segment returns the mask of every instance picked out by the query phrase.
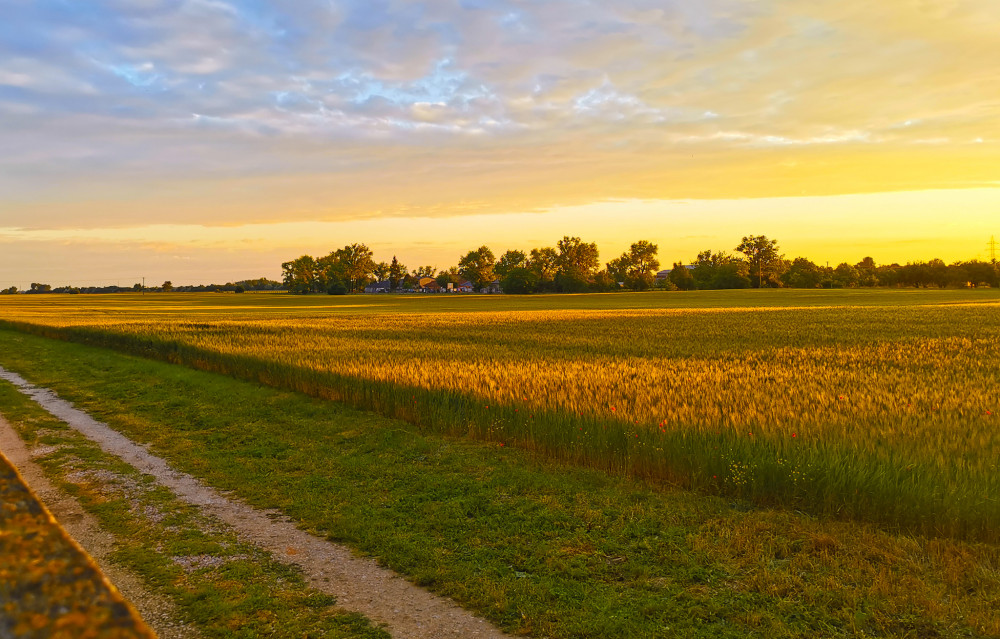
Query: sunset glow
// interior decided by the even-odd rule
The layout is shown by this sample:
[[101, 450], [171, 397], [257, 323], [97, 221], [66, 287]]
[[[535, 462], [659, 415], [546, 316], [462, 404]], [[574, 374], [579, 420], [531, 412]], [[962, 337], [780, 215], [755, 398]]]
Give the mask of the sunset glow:
[[0, 283], [159, 280], [200, 283], [279, 275], [281, 262], [304, 253], [323, 254], [350, 242], [365, 242], [381, 258], [444, 268], [456, 264], [461, 253], [485, 243], [496, 252], [552, 245], [567, 233], [598, 243], [603, 263], [640, 238], [659, 243], [662, 262], [687, 261], [704, 248], [732, 250], [744, 234], [777, 237], [786, 256], [805, 255], [818, 262], [985, 258], [989, 236], [1000, 233], [1000, 103], [997, 96], [1000, 16], [990, 0], [793, 1], [707, 0], [700, 2], [533, 3], [486, 0], [268, 3], [230, 0], [112, 0], [90, 3], [17, 0], [5, 3], [0, 45]]

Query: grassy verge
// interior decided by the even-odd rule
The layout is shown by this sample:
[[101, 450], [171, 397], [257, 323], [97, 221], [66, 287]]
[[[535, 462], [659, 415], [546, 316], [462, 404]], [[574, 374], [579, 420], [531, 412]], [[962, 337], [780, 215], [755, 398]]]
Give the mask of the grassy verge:
[[[142, 577], [152, 588], [172, 598], [185, 618], [207, 637], [275, 637], [388, 638], [387, 633], [372, 627], [364, 617], [335, 609], [334, 598], [307, 587], [297, 571], [248, 544], [240, 542], [224, 524], [199, 514], [194, 508], [177, 500], [171, 493], [123, 462], [104, 453], [94, 444], [42, 410], [8, 383], [0, 380], [0, 409], [30, 447], [43, 446], [49, 451], [37, 460], [56, 484], [74, 496], [119, 540], [111, 559]], [[62, 565], [46, 563], [46, 570]]]
[[654, 488], [591, 470], [564, 466], [510, 448], [424, 434], [415, 426], [295, 394], [103, 350], [0, 330], [0, 364], [54, 390], [185, 470], [262, 508], [277, 507], [306, 527], [358, 548], [420, 584], [450, 596], [509, 630], [541, 637], [775, 636], [988, 636], [1000, 634], [1000, 550], [994, 545], [897, 536], [857, 523], [820, 521], [791, 512], [754, 509], [743, 503]]
[[[464, 436], [530, 450], [571, 463], [823, 516], [859, 519], [914, 533], [1000, 542], [1000, 479], [996, 462], [1000, 449], [995, 387], [1000, 378], [988, 362], [1000, 355], [1000, 328], [990, 296], [977, 291], [809, 293], [782, 291], [733, 296], [733, 306], [722, 311], [705, 307], [681, 313], [569, 312], [561, 306], [524, 315], [473, 313], [391, 315], [392, 299], [357, 299], [360, 314], [342, 315], [354, 305], [330, 304], [331, 317], [313, 316], [325, 307], [291, 298], [287, 307], [206, 307], [213, 296], [180, 298], [165, 311], [161, 303], [109, 308], [87, 301], [55, 307], [32, 300], [32, 313], [11, 304], [8, 325], [36, 334], [119, 350], [345, 403], [443, 435]], [[645, 296], [580, 296], [587, 303], [662, 303], [676, 296], [652, 294]], [[847, 304], [855, 300], [894, 302], [884, 306], [812, 308], [818, 302]], [[738, 310], [752, 299], [770, 307]], [[794, 302], [810, 308], [780, 308]]]

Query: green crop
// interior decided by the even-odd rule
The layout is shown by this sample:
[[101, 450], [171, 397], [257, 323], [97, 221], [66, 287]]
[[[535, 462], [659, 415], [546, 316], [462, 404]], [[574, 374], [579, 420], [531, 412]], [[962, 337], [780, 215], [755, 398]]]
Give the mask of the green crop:
[[856, 518], [929, 534], [995, 541], [1000, 538], [999, 421], [996, 387], [1000, 381], [1000, 320], [997, 291], [761, 291], [694, 294], [599, 295], [522, 298], [465, 297], [306, 298], [287, 296], [156, 295], [3, 300], [0, 313], [9, 327], [110, 347], [336, 400], [414, 423], [430, 431], [469, 436], [607, 470], [826, 515]]

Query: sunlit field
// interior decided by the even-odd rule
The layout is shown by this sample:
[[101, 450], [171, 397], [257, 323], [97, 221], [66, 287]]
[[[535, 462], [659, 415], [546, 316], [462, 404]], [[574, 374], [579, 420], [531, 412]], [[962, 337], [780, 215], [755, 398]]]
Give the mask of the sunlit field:
[[477, 438], [615, 472], [829, 516], [863, 519], [923, 533], [994, 541], [1000, 539], [998, 383], [1000, 379], [1000, 294], [996, 291], [786, 291], [782, 290], [525, 297], [220, 295], [11, 296], [0, 298], [0, 315], [7, 327], [110, 347], [337, 400], [416, 423], [427, 430]]

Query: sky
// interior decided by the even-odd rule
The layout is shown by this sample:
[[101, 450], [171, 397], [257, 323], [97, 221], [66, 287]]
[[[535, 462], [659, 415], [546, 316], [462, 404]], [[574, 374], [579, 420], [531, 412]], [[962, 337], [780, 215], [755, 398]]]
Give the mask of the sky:
[[641, 238], [659, 244], [661, 262], [690, 261], [701, 250], [732, 250], [746, 234], [778, 238], [782, 253], [834, 264], [872, 256], [880, 263], [942, 258], [948, 261], [988, 257], [987, 243], [1000, 226], [1000, 22], [995, 0], [620, 0], [609, 2], [574, 0], [283, 0], [3, 0], [0, 12], [0, 285], [160, 282], [203, 283], [280, 276], [280, 263], [303, 254], [322, 255], [355, 241], [371, 246], [377, 259], [446, 268], [483, 243], [500, 252], [553, 245], [566, 234], [597, 243], [606, 262]]

